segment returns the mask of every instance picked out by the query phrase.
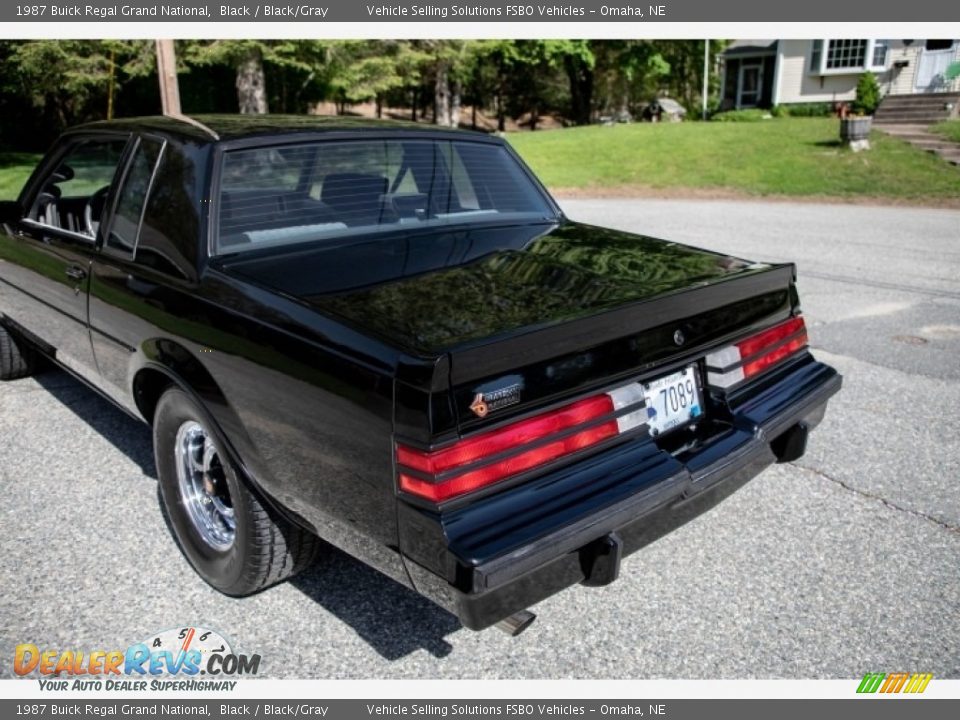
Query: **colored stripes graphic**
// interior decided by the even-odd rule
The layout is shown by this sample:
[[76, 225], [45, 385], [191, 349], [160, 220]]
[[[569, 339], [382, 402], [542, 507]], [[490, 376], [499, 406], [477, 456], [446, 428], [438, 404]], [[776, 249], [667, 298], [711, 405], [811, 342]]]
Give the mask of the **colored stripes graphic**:
[[914, 694], [923, 693], [933, 676], [929, 673], [867, 673], [857, 689], [856, 693], [910, 693]]

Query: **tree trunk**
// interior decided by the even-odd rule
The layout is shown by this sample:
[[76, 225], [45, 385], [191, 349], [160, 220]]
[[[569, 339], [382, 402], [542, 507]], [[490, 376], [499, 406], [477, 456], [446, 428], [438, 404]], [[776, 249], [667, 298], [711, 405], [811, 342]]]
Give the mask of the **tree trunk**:
[[565, 67], [568, 78], [570, 91], [572, 120], [578, 125], [590, 124], [593, 101], [593, 87], [594, 81], [593, 70], [579, 59], [572, 57], [567, 57], [565, 61]]
[[497, 121], [498, 132], [505, 132], [505, 112], [502, 91], [499, 87], [496, 96]]
[[112, 120], [114, 115], [115, 80], [115, 53], [111, 50], [109, 55], [108, 68], [109, 66], [108, 85], [108, 98], [106, 120]]
[[621, 78], [620, 85], [620, 97], [618, 113], [619, 115], [624, 116], [629, 113], [630, 87], [630, 81], [625, 75]]
[[262, 53], [255, 48], [250, 50], [237, 67], [237, 76], [236, 83], [240, 113], [247, 114], [266, 114], [268, 111]]
[[447, 123], [449, 127], [458, 128], [460, 123], [460, 119], [462, 96], [462, 82], [459, 80], [454, 80], [450, 85], [450, 108]]
[[435, 79], [435, 103], [434, 124], [445, 126], [450, 126], [450, 101], [449, 68], [446, 64], [441, 62], [437, 64]]
[[414, 88], [411, 93], [411, 121], [416, 123], [417, 119], [418, 88]]
[[375, 98], [375, 102], [376, 114], [377, 119], [382, 119], [382, 110], [383, 102], [382, 95], [377, 94]]

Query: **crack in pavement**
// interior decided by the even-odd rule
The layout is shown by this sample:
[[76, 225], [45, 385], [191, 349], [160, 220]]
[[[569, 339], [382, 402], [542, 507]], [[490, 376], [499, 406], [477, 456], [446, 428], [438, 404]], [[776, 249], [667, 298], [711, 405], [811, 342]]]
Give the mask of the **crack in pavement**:
[[800, 464], [792, 461], [790, 465], [813, 473], [835, 484], [852, 493], [871, 500], [876, 500], [891, 509], [918, 517], [928, 521], [947, 531], [960, 535], [960, 526], [956, 526], [920, 511], [901, 506], [880, 495], [856, 488], [841, 480], [833, 477], [818, 469]]

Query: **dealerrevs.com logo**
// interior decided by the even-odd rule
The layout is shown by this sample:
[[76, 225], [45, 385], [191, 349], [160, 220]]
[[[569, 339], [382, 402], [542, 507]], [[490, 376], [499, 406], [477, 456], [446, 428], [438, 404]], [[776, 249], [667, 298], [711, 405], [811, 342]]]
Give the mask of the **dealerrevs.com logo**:
[[257, 675], [262, 656], [235, 653], [226, 639], [215, 631], [197, 627], [180, 627], [159, 632], [122, 650], [90, 650], [41, 648], [31, 643], [18, 644], [15, 649], [14, 670], [19, 677], [37, 676], [41, 690], [100, 690], [123, 691], [163, 690], [190, 691], [233, 690], [236, 684], [235, 677]]

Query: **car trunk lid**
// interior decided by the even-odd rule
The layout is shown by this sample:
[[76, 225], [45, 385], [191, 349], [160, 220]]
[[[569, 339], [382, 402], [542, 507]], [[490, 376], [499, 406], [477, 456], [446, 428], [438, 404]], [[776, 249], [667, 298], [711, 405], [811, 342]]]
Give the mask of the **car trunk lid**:
[[[410, 383], [428, 393], [427, 428], [417, 435], [429, 444], [560, 403], [601, 386], [702, 355], [706, 349], [791, 312], [794, 266], [760, 264], [649, 237], [570, 222], [543, 224], [457, 228], [431, 233], [393, 233], [281, 253], [247, 253], [226, 261], [225, 270], [267, 286], [381, 338], [402, 350], [419, 370], [407, 373]], [[486, 413], [475, 411], [479, 395], [486, 404]]]

